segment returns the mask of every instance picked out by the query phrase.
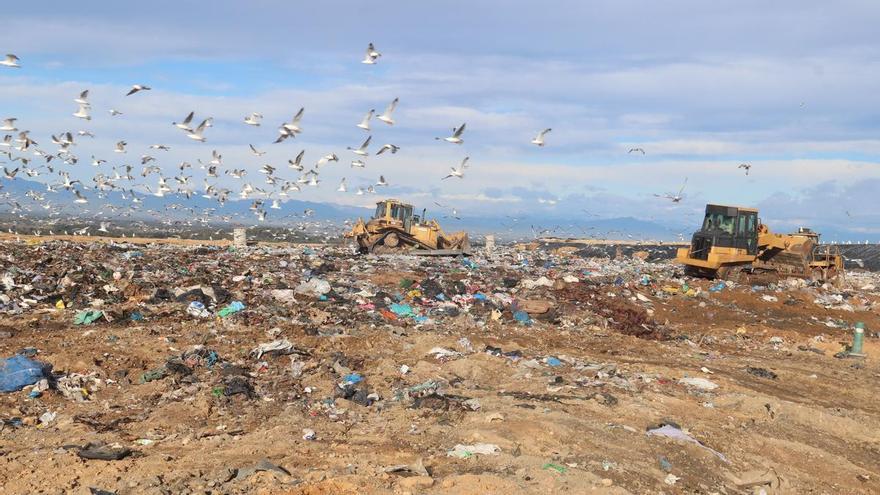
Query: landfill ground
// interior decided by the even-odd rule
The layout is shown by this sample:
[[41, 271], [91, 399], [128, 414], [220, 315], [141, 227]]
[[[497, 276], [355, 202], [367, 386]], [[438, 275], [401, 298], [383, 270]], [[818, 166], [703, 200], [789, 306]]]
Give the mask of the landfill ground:
[[[504, 247], [466, 259], [356, 256], [347, 247], [259, 246], [236, 249], [214, 246], [7, 240], [0, 245], [0, 358], [22, 355], [53, 366], [46, 379], [0, 395], [0, 491], [4, 494], [68, 493], [167, 494], [561, 493], [880, 494], [880, 339], [880, 275], [851, 271], [841, 289], [788, 279], [777, 285], [753, 286], [685, 278], [672, 262], [643, 262], [649, 252], [614, 258], [587, 258], [575, 248]], [[857, 321], [867, 327], [863, 358], [842, 356]]]

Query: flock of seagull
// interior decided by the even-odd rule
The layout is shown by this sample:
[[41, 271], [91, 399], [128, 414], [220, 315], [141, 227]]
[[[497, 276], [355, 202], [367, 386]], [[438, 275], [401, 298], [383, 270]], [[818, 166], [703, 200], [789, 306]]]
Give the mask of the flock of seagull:
[[[268, 164], [263, 165], [258, 172], [263, 175], [266, 186], [256, 185], [246, 179], [248, 172], [245, 168], [224, 168], [221, 154], [214, 149], [208, 161], [197, 160], [198, 168], [203, 171], [201, 192], [197, 192], [192, 174], [196, 168], [185, 160], [178, 165], [176, 175], [169, 177], [159, 164], [160, 158], [149, 153], [170, 151], [171, 147], [164, 144], [154, 144], [139, 158], [141, 168], [139, 175], [132, 164], [111, 165], [107, 159], [91, 156], [91, 164], [96, 170], [89, 185], [73, 179], [63, 165], [75, 165], [81, 161], [73, 149], [82, 138], [95, 138], [94, 134], [88, 130], [68, 131], [51, 136], [51, 144], [58, 146], [55, 152], [46, 152], [30, 135], [30, 131], [18, 129], [18, 118], [5, 118], [1, 127], [0, 153], [8, 159], [3, 168], [3, 177], [13, 181], [19, 173], [31, 177], [55, 174], [59, 179], [45, 179], [46, 192], [30, 191], [25, 195], [49, 213], [59, 216], [67, 202], [63, 200], [53, 204], [48, 194], [65, 191], [71, 195], [72, 203], [87, 204], [93, 194], [104, 200], [112, 191], [129, 204], [125, 207], [111, 204], [102, 205], [97, 215], [105, 215], [105, 209], [116, 215], [131, 217], [147, 195], [161, 197], [172, 195], [187, 199], [198, 196], [216, 201], [221, 208], [234, 192], [242, 200], [251, 200], [250, 211], [260, 223], [266, 220], [268, 210], [280, 210], [282, 200], [305, 187], [318, 187], [321, 182], [321, 168], [341, 159], [334, 152], [323, 155], [309, 168], [303, 162], [305, 149], [288, 161], [286, 168], [299, 174], [295, 179], [282, 178], [278, 167]], [[374, 120], [389, 126], [396, 125], [394, 115], [400, 98], [393, 98], [381, 114], [374, 109], [369, 110], [355, 126], [369, 133], [358, 147], [346, 147], [354, 156], [350, 162], [351, 168], [365, 168], [367, 156], [398, 153], [402, 147], [386, 142], [373, 152], [370, 148], [373, 141], [371, 124]], [[196, 111], [191, 111], [182, 120], [170, 123], [191, 140], [205, 144], [214, 119], [209, 116], [196, 117]], [[305, 108], [300, 108], [289, 121], [280, 123], [275, 144], [294, 139], [303, 132]], [[72, 116], [85, 122], [94, 119], [89, 89], [79, 93], [72, 101], [78, 105]], [[199, 211], [179, 203], [164, 206], [166, 210], [186, 210], [206, 226], [217, 212], [218, 208], [205, 208]], [[461, 123], [446, 136], [437, 136], [435, 140], [458, 145], [463, 144], [467, 123]], [[441, 180], [464, 179], [471, 158], [465, 155], [458, 166], [453, 166]], [[358, 195], [375, 194], [378, 188], [390, 185], [383, 174], [374, 183], [357, 186], [354, 193]], [[376, 65], [383, 56], [371, 42], [365, 51], [361, 64]], [[539, 131], [529, 143], [543, 149], [552, 127]], [[219, 186], [219, 179], [223, 176], [243, 182], [238, 192]], [[263, 115], [257, 111], [244, 117], [243, 125], [258, 127], [262, 125]], [[5, 196], [14, 214], [33, 210], [22, 205], [7, 192]], [[0, 63], [4, 67], [21, 69], [20, 58], [9, 53]], [[145, 84], [134, 84], [124, 96], [131, 97], [153, 90]], [[684, 183], [678, 192], [654, 195], [678, 203], [683, 200]], [[128, 156], [128, 142], [119, 139], [112, 151], [115, 155]], [[335, 190], [341, 193], [350, 191], [344, 176]], [[267, 152], [250, 143], [250, 152], [258, 158]], [[123, 115], [122, 111], [112, 108], [107, 111], [112, 118]], [[642, 147], [630, 148], [629, 153], [647, 154]], [[540, 203], [555, 205], [556, 199], [539, 199]], [[163, 212], [148, 210], [156, 218], [163, 219]], [[226, 223], [237, 215], [218, 215]], [[743, 163], [740, 167], [748, 176], [751, 166]], [[453, 207], [451, 218], [459, 218]], [[148, 185], [147, 180], [155, 180], [155, 186]], [[105, 231], [107, 226], [103, 222], [99, 231]]]
[[[154, 144], [140, 159], [140, 179], [135, 179], [136, 169], [132, 164], [112, 165], [104, 158], [91, 157], [91, 165], [97, 169], [89, 184], [70, 179], [70, 173], [62, 169], [62, 165], [75, 165], [81, 161], [73, 150], [81, 138], [94, 138], [95, 134], [86, 130], [62, 132], [51, 136], [51, 142], [59, 148], [54, 152], [46, 152], [31, 136], [29, 130], [19, 130], [16, 118], [5, 118], [0, 132], [5, 134], [0, 144], [0, 153], [8, 159], [3, 165], [21, 163], [18, 167], [3, 166], [5, 179], [14, 180], [19, 172], [32, 178], [55, 173], [60, 180], [46, 180], [46, 193], [57, 193], [63, 190], [72, 194], [72, 203], [87, 204], [92, 193], [104, 200], [110, 192], [117, 192], [123, 200], [129, 201], [128, 214], [137, 210], [145, 195], [161, 197], [173, 194], [189, 199], [198, 194], [194, 187], [193, 176], [186, 173], [195, 168], [189, 161], [180, 162], [176, 176], [168, 177], [158, 164], [160, 159], [148, 153], [170, 151], [170, 145]], [[222, 155], [214, 149], [210, 161], [197, 160], [198, 166], [203, 171], [201, 197], [216, 200], [222, 208], [234, 191], [218, 186], [219, 179], [224, 176], [244, 182], [236, 193], [241, 199], [252, 200], [250, 209], [260, 222], [266, 219], [268, 209], [281, 209], [281, 200], [304, 187], [317, 187], [321, 182], [321, 167], [341, 160], [334, 152], [323, 155], [309, 168], [303, 163], [304, 149], [287, 162], [287, 169], [300, 173], [298, 178], [290, 180], [282, 178], [277, 167], [266, 163], [259, 170], [269, 188], [246, 181], [247, 169], [222, 169]], [[188, 138], [201, 143], [208, 142], [207, 132], [214, 124], [211, 116], [197, 118], [194, 111], [172, 124]], [[397, 154], [402, 147], [392, 143], [382, 144], [374, 153], [370, 148], [373, 137], [370, 133], [358, 147], [346, 147], [355, 156], [350, 163], [351, 168], [365, 168], [368, 155]], [[374, 108], [367, 112], [356, 126], [369, 133], [373, 119], [389, 126], [396, 125], [394, 114], [400, 99], [395, 97], [380, 114]], [[279, 125], [275, 144], [292, 139], [303, 132], [304, 108], [300, 108], [289, 121]], [[94, 119], [89, 89], [80, 92], [72, 101], [78, 105], [72, 116], [85, 121]], [[438, 141], [462, 145], [467, 124], [463, 123], [452, 129], [449, 136], [434, 137]], [[29, 198], [40, 203], [44, 209], [59, 213], [65, 201], [53, 205], [46, 195], [28, 191]], [[356, 187], [355, 195], [375, 194], [378, 188], [390, 185], [383, 174], [376, 182]], [[470, 156], [465, 156], [457, 167], [440, 179], [464, 179]], [[361, 63], [375, 65], [383, 55], [370, 42]], [[242, 120], [245, 125], [258, 127], [262, 125], [263, 114], [254, 111]], [[20, 58], [8, 53], [0, 65], [11, 68], [21, 68]], [[145, 84], [134, 84], [124, 96], [129, 97], [152, 90]], [[128, 142], [119, 139], [112, 152], [121, 156], [129, 153]], [[538, 133], [530, 142], [536, 146], [544, 147], [549, 127]], [[343, 193], [348, 192], [347, 178], [342, 178], [336, 190]], [[258, 158], [267, 153], [250, 143], [250, 152]], [[14, 200], [9, 202], [15, 212], [30, 211]], [[107, 111], [111, 117], [123, 115], [122, 111], [112, 108]], [[154, 176], [156, 181], [155, 187], [145, 182]], [[120, 208], [109, 204], [110, 211]], [[38, 158], [27, 157], [28, 151]], [[106, 171], [105, 165], [111, 165], [111, 171]]]

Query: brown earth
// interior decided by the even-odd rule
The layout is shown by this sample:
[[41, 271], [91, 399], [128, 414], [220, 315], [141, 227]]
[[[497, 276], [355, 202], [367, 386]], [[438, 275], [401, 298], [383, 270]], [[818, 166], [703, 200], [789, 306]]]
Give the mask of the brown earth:
[[[19, 315], [0, 317], [0, 354], [7, 357], [27, 345], [39, 348], [39, 359], [53, 364], [56, 372], [96, 373], [102, 382], [85, 402], [77, 402], [51, 390], [32, 400], [25, 391], [0, 395], [0, 418], [21, 418], [22, 426], [5, 425], [0, 433], [0, 485], [3, 493], [89, 493], [89, 486], [118, 493], [362, 494], [367, 493], [754, 493], [880, 493], [880, 379], [878, 339], [867, 338], [865, 359], [835, 359], [850, 331], [825, 325], [827, 320], [864, 321], [869, 330], [880, 328], [877, 295], [863, 293], [868, 309], [853, 312], [821, 308], [806, 289], [777, 292], [778, 302], [768, 302], [745, 286], [697, 297], [675, 294], [660, 299], [658, 290], [675, 283], [662, 279], [653, 290], [628, 281], [625, 286], [570, 283], [527, 291], [529, 298], [554, 300], [553, 315], [530, 326], [514, 323], [507, 312], [496, 320], [476, 305], [456, 316], [435, 317], [422, 326], [334, 297], [325, 302], [299, 294], [294, 305], [256, 297], [268, 288], [238, 285], [225, 273], [214, 280], [242, 297], [249, 309], [227, 318], [197, 319], [184, 314], [186, 304], [164, 303], [149, 307], [137, 293], [111, 307], [117, 320], [78, 327], [70, 323], [80, 307], [58, 310], [50, 302]], [[192, 374], [139, 383], [140, 375], [195, 345], [214, 349], [224, 362], [246, 367], [257, 393], [223, 396], [220, 365], [194, 364]], [[456, 262], [421, 259], [402, 271], [379, 267], [358, 276], [391, 293], [403, 279], [418, 280]], [[368, 407], [333, 395], [341, 378], [333, 363], [363, 375], [365, 388], [382, 398]], [[98, 441], [130, 447], [136, 454], [118, 461], [83, 460], [75, 447]], [[238, 263], [298, 284], [298, 269], [274, 269], [284, 254], [236, 258]], [[705, 446], [723, 454], [726, 461], [700, 446], [646, 434], [647, 427], [673, 421]], [[277, 337], [287, 337], [302, 354], [254, 359], [248, 351]], [[420, 400], [396, 399], [405, 389], [431, 380], [442, 383], [442, 393]], [[459, 458], [446, 455], [457, 444], [497, 444], [500, 453]], [[457, 271], [448, 279], [472, 282], [492, 292], [492, 268], [481, 268], [476, 272]], [[704, 392], [678, 383], [684, 377], [706, 378], [719, 386]], [[235, 480], [264, 458], [290, 472], [262, 471]], [[428, 473], [385, 472], [387, 467], [420, 461]], [[482, 352], [488, 346], [522, 352], [519, 361]], [[756, 470], [775, 472], [756, 488], [743, 484]], [[460, 356], [437, 360], [429, 353], [435, 346], [463, 352]], [[145, 321], [131, 321], [122, 316], [140, 307], [151, 313]], [[57, 412], [56, 419], [42, 426], [37, 418], [46, 411]], [[336, 254], [323, 258], [345, 265], [350, 255]], [[559, 358], [563, 366], [552, 367], [542, 362], [547, 355]], [[749, 368], [764, 368], [777, 378], [758, 377]], [[711, 282], [691, 280], [689, 285], [707, 290]], [[297, 360], [305, 363], [300, 377], [291, 371]], [[464, 399], [478, 399], [478, 410], [463, 405]], [[303, 440], [303, 429], [315, 430], [314, 440]], [[467, 338], [475, 352], [463, 348], [460, 338]], [[634, 300], [639, 292], [650, 302]]]

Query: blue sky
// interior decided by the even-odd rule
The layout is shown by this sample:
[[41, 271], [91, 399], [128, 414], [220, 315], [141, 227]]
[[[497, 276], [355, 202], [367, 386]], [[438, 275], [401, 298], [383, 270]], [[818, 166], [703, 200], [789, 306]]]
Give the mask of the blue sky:
[[[0, 114], [16, 118], [39, 142], [62, 130], [92, 129], [97, 138], [79, 143], [76, 154], [138, 165], [149, 144], [167, 143], [173, 150], [157, 156], [170, 177], [180, 161], [208, 160], [214, 148], [223, 154], [225, 168], [247, 168], [256, 182], [261, 164], [283, 165], [304, 148], [308, 165], [332, 151], [341, 161], [321, 169], [322, 186], [303, 190], [300, 199], [367, 205], [376, 198], [335, 192], [343, 176], [351, 189], [374, 182], [382, 173], [392, 185], [387, 192], [423, 205], [438, 201], [464, 211], [491, 214], [546, 210], [553, 213], [586, 209], [605, 217], [634, 216], [673, 224], [697, 214], [707, 202], [758, 206], [767, 222], [782, 229], [802, 223], [842, 225], [858, 236], [880, 236], [878, 92], [880, 85], [880, 3], [868, 1], [718, 1], [625, 1], [485, 2], [278, 2], [43, 2], [5, 5], [5, 49], [21, 57], [23, 69], [0, 69]], [[358, 146], [368, 134], [354, 126], [370, 108], [381, 110], [395, 96], [401, 99], [393, 128], [373, 120], [373, 147], [388, 142], [402, 146], [399, 154], [368, 157], [366, 169], [351, 169], [349, 146]], [[217, 120], [205, 143], [191, 142], [169, 124], [190, 112]], [[273, 146], [277, 126], [305, 106], [304, 131], [297, 139]], [[82, 89], [90, 89], [95, 118], [86, 125], [70, 115], [77, 110], [72, 100]], [[465, 121], [467, 126], [462, 146], [434, 141]], [[383, 55], [376, 66], [359, 64], [367, 43], [373, 41]], [[465, 156], [471, 156], [465, 179], [439, 180]], [[687, 176], [686, 200], [674, 206], [652, 194], [676, 192]], [[240, 122], [250, 111], [265, 114], [264, 125], [255, 129]], [[528, 143], [544, 127], [553, 128], [543, 149]], [[124, 94], [132, 83], [149, 84], [153, 91], [125, 98]], [[123, 139], [130, 143], [128, 157], [113, 156], [113, 142]], [[70, 174], [87, 178], [95, 171], [82, 162]], [[247, 144], [268, 151], [262, 158], [250, 155]], [[125, 114], [110, 119], [107, 109], [117, 108]], [[632, 147], [644, 148], [646, 155], [626, 153]], [[751, 163], [749, 176], [736, 166]], [[238, 188], [241, 184], [228, 179], [225, 187]], [[197, 188], [203, 179], [194, 171]]]

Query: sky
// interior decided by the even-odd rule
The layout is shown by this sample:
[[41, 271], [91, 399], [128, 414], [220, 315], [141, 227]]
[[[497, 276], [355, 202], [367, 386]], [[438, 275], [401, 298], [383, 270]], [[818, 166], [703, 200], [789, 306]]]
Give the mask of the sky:
[[[299, 176], [285, 164], [304, 148], [307, 167], [329, 152], [341, 159], [320, 169], [321, 185], [292, 195], [295, 199], [367, 206], [386, 195], [429, 206], [437, 202], [468, 216], [536, 215], [605, 218], [628, 217], [696, 228], [706, 202], [757, 207], [774, 231], [804, 225], [834, 227], [852, 239], [880, 239], [880, 34], [880, 4], [875, 1], [592, 1], [298, 2], [258, 1], [38, 2], [5, 5], [3, 49], [20, 57], [22, 69], [0, 68], [0, 117], [13, 117], [42, 145], [50, 145], [49, 136], [63, 131], [91, 130], [96, 138], [79, 138], [75, 151], [82, 161], [66, 170], [87, 182], [95, 172], [88, 159], [92, 154], [112, 165], [133, 164], [140, 171], [140, 155], [155, 155], [168, 178], [178, 173], [178, 162], [210, 161], [212, 149], [223, 155], [223, 168], [245, 168], [255, 186], [263, 180], [257, 169], [268, 162], [287, 180]], [[170, 124], [191, 112], [215, 119], [204, 144], [190, 140]], [[370, 155], [363, 170], [350, 168], [351, 151], [372, 134], [371, 153], [387, 142], [402, 147], [397, 154]], [[373, 119], [369, 133], [355, 126], [369, 109], [381, 112], [393, 98], [400, 98], [393, 127]], [[289, 119], [304, 106], [301, 135], [274, 145], [278, 126]], [[94, 120], [86, 122], [71, 116], [78, 109], [72, 99], [89, 88]], [[381, 173], [390, 184], [376, 196], [352, 194], [357, 187], [374, 184]], [[463, 179], [440, 180], [467, 155], [470, 159]], [[461, 146], [436, 140], [466, 122]], [[383, 54], [375, 65], [360, 64], [369, 41]], [[253, 111], [265, 115], [261, 127], [246, 126], [242, 119]], [[551, 128], [543, 148], [529, 143], [543, 128]], [[684, 183], [684, 199], [676, 204], [655, 194], [677, 193]], [[136, 83], [151, 86], [152, 91], [123, 96]], [[118, 140], [129, 143], [124, 157], [112, 152]], [[236, 191], [242, 182], [226, 177], [220, 184]], [[201, 188], [203, 172], [192, 170], [194, 187]], [[172, 147], [168, 153], [147, 149], [158, 142]], [[250, 153], [248, 143], [267, 153], [259, 158]], [[335, 191], [344, 176], [350, 192]], [[751, 164], [748, 176], [738, 165]], [[111, 118], [110, 107], [124, 113]]]

